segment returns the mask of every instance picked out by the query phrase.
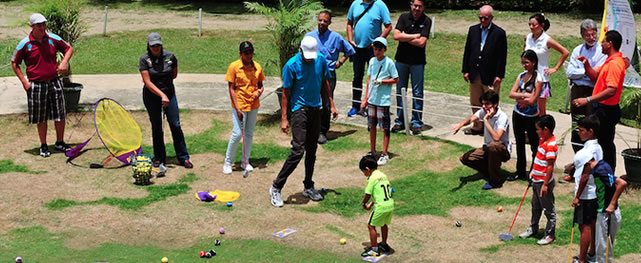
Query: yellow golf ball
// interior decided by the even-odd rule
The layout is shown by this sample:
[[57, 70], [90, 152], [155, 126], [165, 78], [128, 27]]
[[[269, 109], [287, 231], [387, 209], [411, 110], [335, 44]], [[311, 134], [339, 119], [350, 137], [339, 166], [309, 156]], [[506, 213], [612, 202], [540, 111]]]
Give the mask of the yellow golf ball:
[[339, 241], [339, 242], [341, 245], [345, 245], [347, 241], [345, 238], [341, 238]]
[[167, 257], [163, 257], [161, 260], [162, 263], [168, 263], [169, 261]]

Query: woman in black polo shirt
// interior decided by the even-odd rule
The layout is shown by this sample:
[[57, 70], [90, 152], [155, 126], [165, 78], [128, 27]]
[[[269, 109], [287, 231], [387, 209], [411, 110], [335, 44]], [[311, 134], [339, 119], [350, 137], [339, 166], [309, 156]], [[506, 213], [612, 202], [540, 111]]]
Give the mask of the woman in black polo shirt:
[[154, 165], [159, 167], [160, 171], [159, 175], [164, 175], [166, 158], [164, 138], [162, 123], [162, 114], [164, 110], [172, 135], [176, 154], [179, 164], [189, 169], [193, 167], [188, 154], [183, 132], [180, 126], [179, 111], [173, 81], [177, 76], [178, 70], [177, 60], [174, 54], [163, 49], [161, 37], [158, 33], [152, 32], [148, 37], [147, 52], [140, 57], [139, 68], [144, 85], [143, 92], [143, 101], [148, 113], [152, 128], [152, 132], [154, 153]]

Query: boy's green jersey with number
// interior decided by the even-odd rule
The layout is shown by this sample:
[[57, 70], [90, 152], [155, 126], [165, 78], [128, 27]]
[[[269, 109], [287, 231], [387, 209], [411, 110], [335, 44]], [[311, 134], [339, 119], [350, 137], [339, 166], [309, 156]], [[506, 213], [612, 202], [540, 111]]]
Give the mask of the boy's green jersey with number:
[[391, 189], [391, 185], [386, 175], [378, 170], [375, 170], [368, 179], [368, 184], [365, 190], [365, 193], [371, 195], [374, 200], [374, 209], [378, 212], [385, 212], [394, 210], [394, 201], [392, 197]]

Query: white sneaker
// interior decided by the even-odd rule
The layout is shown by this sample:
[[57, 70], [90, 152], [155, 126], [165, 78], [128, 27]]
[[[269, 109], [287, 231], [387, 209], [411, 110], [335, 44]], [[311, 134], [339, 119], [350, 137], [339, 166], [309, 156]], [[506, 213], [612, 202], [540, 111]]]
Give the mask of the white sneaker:
[[223, 169], [223, 173], [226, 174], [231, 174], [232, 172], [232, 165], [229, 163], [224, 163]]
[[250, 163], [246, 163], [248, 164], [244, 165], [244, 167], [243, 167], [245, 171], [250, 172], [251, 172], [255, 169], [253, 167]]
[[271, 186], [269, 191], [271, 196], [271, 204], [276, 207], [281, 207], [285, 204], [284, 203], [282, 199], [280, 189], [275, 188], [272, 186]]
[[386, 154], [382, 154], [379, 158], [377, 162], [378, 165], [381, 166], [386, 165], [388, 162], [390, 160], [388, 155]]
[[161, 164], [159, 164], [158, 168], [159, 172], [157, 173], [156, 177], [164, 177], [168, 169], [167, 168], [162, 162]]
[[537, 241], [537, 244], [542, 245], [547, 245], [553, 242], [554, 240], [554, 238], [552, 236], [548, 235], [543, 238]]
[[532, 227], [528, 227], [525, 231], [520, 234], [519, 237], [524, 239], [529, 237], [537, 233], [535, 232], [534, 231]]

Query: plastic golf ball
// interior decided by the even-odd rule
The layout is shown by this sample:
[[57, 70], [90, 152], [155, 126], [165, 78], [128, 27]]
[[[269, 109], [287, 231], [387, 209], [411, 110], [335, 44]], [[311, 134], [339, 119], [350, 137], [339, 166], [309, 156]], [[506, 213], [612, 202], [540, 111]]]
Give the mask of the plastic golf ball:
[[226, 205], [228, 207], [232, 207], [233, 205], [233, 203], [231, 202], [227, 202]]
[[456, 227], [462, 227], [462, 222], [457, 220], [455, 224]]
[[496, 212], [503, 212], [503, 207], [502, 206], [498, 206], [496, 210], [498, 211]]
[[341, 238], [339, 241], [339, 242], [341, 245], [345, 245], [347, 241], [345, 238]]
[[161, 260], [162, 263], [168, 263], [169, 261], [167, 257], [163, 257]]
[[222, 226], [219, 230], [220, 235], [221, 234], [225, 234], [225, 230]]

